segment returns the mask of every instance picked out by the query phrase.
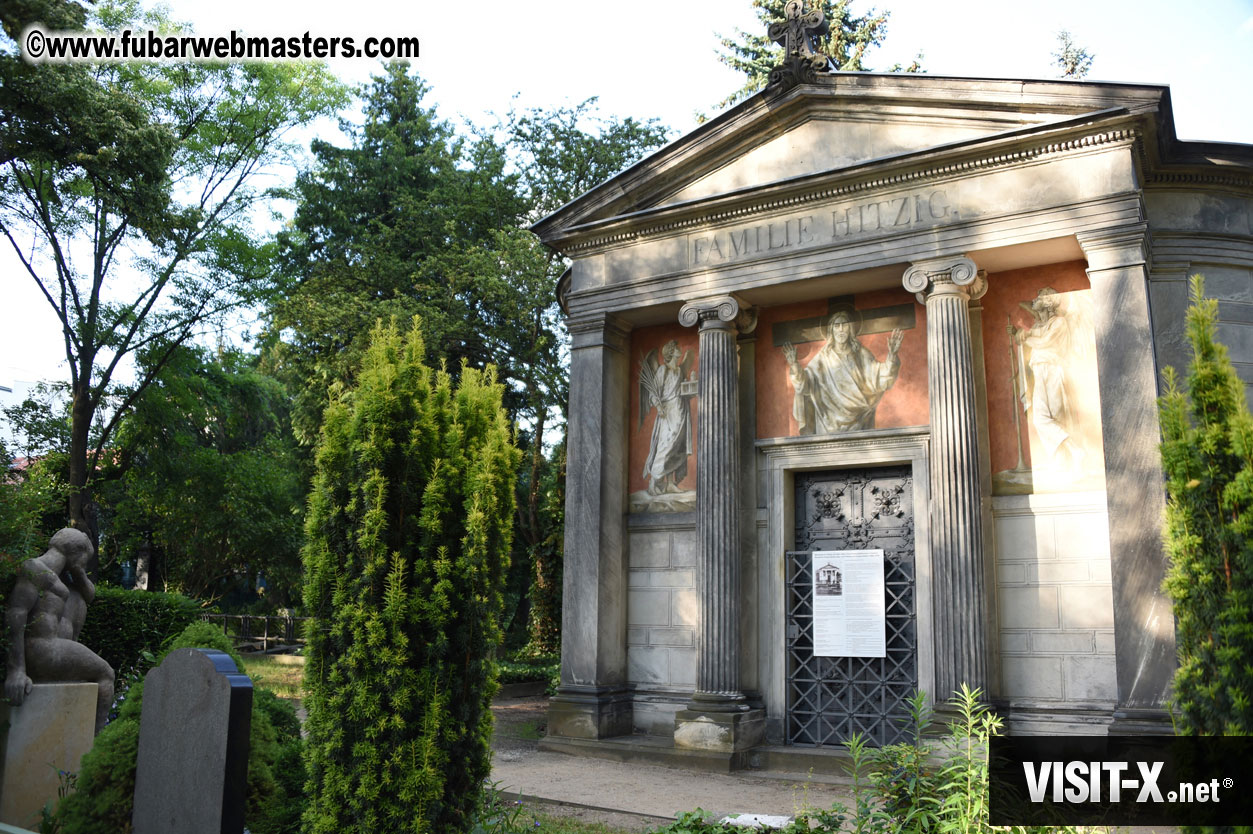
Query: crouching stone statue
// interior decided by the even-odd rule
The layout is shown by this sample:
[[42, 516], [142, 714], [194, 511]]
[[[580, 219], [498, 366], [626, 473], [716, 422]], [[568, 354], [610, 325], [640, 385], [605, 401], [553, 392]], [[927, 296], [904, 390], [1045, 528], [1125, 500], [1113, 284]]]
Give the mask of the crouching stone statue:
[[80, 531], [66, 527], [51, 538], [48, 550], [41, 556], [25, 561], [20, 567], [17, 581], [7, 601], [6, 618], [11, 638], [3, 693], [13, 705], [20, 706], [34, 683], [93, 682], [98, 685], [95, 731], [99, 733], [107, 718], [114, 695], [114, 671], [109, 664], [77, 640], [85, 619], [87, 606], [94, 599], [95, 589], [85, 570], [94, 550], [90, 539]]

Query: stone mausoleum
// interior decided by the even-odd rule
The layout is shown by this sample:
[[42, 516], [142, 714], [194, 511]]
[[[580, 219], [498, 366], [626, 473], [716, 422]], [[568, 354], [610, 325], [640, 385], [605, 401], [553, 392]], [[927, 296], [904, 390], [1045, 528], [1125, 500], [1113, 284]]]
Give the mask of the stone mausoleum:
[[834, 748], [856, 731], [880, 743], [894, 741], [913, 690], [944, 700], [962, 683], [982, 688], [1014, 734], [1169, 732], [1163, 707], [1174, 665], [1173, 613], [1160, 588], [1166, 565], [1160, 535], [1164, 496], [1155, 405], [1163, 368], [1188, 363], [1183, 327], [1188, 275], [1200, 272], [1220, 306], [1220, 333], [1244, 377], [1253, 382], [1253, 146], [1179, 141], [1168, 88], [1154, 85], [935, 77], [930, 75], [805, 72], [803, 43], [767, 88], [560, 209], [534, 227], [545, 242], [573, 261], [558, 290], [572, 333], [562, 671], [545, 747], [614, 756], [645, 749], [704, 766], [740, 767], [789, 748]]

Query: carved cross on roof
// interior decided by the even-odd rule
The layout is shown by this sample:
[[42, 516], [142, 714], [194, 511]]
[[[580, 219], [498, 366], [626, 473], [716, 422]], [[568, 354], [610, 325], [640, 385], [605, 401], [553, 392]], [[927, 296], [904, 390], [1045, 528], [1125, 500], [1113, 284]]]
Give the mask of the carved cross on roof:
[[805, 12], [803, 0], [790, 0], [785, 7], [785, 21], [770, 24], [767, 35], [771, 41], [778, 43], [785, 49], [783, 63], [772, 71], [767, 86], [786, 89], [798, 83], [815, 81], [816, 73], [827, 69], [828, 56], [816, 51], [820, 38], [829, 31], [829, 25], [820, 9], [816, 8]]

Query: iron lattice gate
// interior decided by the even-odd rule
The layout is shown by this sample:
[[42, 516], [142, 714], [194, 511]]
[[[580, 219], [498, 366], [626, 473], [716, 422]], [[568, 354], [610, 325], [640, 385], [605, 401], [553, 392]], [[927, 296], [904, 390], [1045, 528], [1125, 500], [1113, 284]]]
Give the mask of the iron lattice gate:
[[[787, 553], [788, 744], [811, 746], [838, 745], [858, 732], [878, 747], [904, 738], [908, 713], [907, 699], [917, 687], [917, 648], [912, 471], [908, 466], [798, 473], [795, 479], [795, 542], [798, 549]], [[811, 552], [817, 550], [883, 549], [885, 561], [886, 658], [814, 657], [813, 638]]]

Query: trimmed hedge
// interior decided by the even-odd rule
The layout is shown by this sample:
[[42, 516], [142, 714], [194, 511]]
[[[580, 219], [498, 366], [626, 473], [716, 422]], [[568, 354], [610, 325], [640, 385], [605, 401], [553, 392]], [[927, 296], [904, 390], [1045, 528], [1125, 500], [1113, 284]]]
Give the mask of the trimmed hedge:
[[167, 641], [198, 619], [202, 607], [196, 601], [178, 594], [150, 592], [98, 586], [95, 600], [90, 604], [79, 641], [94, 651], [110, 665], [118, 675], [140, 663], [144, 651], [160, 655]]

